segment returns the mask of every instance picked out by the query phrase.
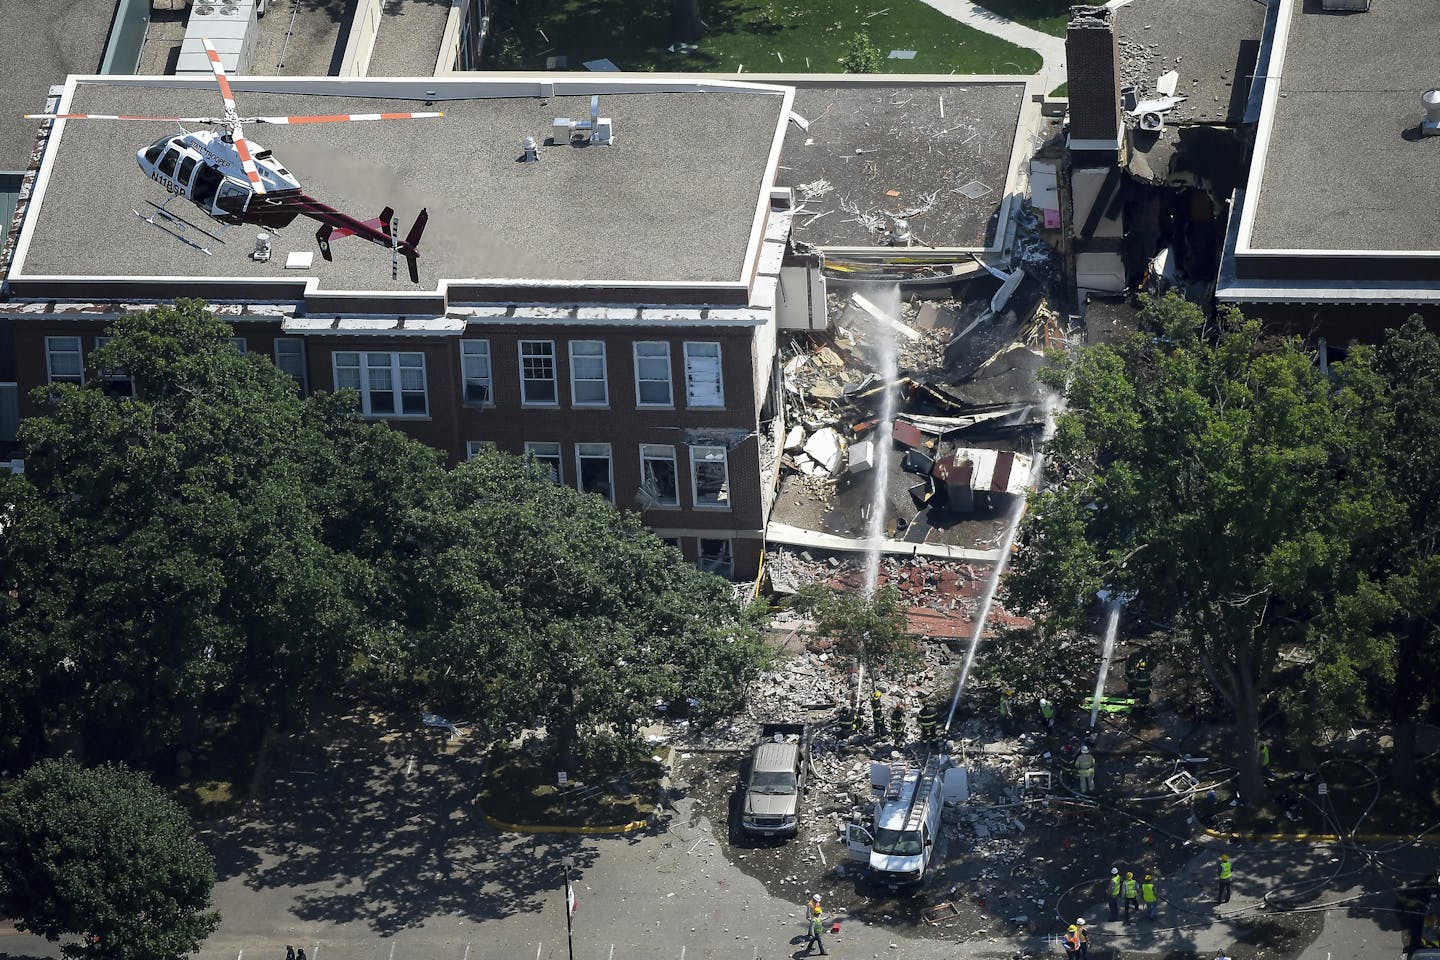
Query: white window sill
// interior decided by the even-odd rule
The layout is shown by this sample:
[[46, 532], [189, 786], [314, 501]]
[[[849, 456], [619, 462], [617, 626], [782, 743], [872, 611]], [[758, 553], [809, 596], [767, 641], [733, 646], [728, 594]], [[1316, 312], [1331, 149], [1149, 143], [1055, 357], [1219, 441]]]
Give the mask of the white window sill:
[[723, 512], [727, 512], [731, 510], [730, 504], [710, 504], [696, 503], [693, 509], [700, 510]]
[[673, 411], [677, 408], [672, 404], [649, 404], [637, 403], [636, 409], [640, 410]]
[[530, 402], [522, 401], [521, 407], [524, 409], [559, 409], [561, 405], [557, 402]]

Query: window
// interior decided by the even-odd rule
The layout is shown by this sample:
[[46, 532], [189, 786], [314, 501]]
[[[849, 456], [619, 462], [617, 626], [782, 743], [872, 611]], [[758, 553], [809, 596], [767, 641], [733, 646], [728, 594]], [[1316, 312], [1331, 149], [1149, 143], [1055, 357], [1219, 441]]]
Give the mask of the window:
[[527, 442], [524, 446], [525, 451], [536, 459], [537, 463], [549, 469], [552, 481], [558, 485], [563, 482], [561, 445], [557, 442]]
[[81, 341], [79, 337], [66, 336], [62, 337], [46, 337], [47, 369], [49, 383], [65, 382], [77, 384], [83, 383], [83, 365], [81, 349]]
[[698, 565], [701, 570], [717, 574], [728, 579], [733, 577], [733, 549], [731, 540], [699, 538], [697, 542], [698, 546]]
[[696, 508], [728, 509], [730, 505], [728, 490], [728, 464], [727, 449], [722, 446], [695, 446], [690, 448], [694, 501]]
[[19, 423], [19, 402], [18, 385], [12, 382], [0, 383], [0, 443], [13, 443], [17, 440]]
[[461, 351], [462, 373], [464, 383], [464, 404], [474, 406], [487, 406], [492, 404], [492, 373], [489, 340], [461, 340]]
[[[135, 393], [135, 387], [133, 379], [125, 367], [114, 367], [112, 368], [100, 368], [96, 371], [103, 381], [103, 391], [114, 396], [134, 397]], [[104, 346], [114, 338], [106, 336], [101, 336], [96, 339], [97, 349]]]
[[493, 441], [479, 441], [471, 440], [466, 443], [467, 460], [472, 459], [482, 450], [489, 449], [493, 449], [495, 445]]
[[307, 375], [305, 357], [305, 346], [302, 338], [276, 338], [274, 345], [275, 364], [282, 371], [290, 376], [296, 381], [300, 395], [304, 395], [307, 385]]
[[679, 507], [678, 474], [674, 446], [642, 444], [640, 448], [642, 472], [641, 488], [642, 492], [641, 503], [650, 507]]
[[179, 147], [171, 147], [162, 157], [158, 167], [159, 172], [164, 176], [173, 178], [175, 173], [178, 159], [180, 155]]
[[614, 499], [611, 448], [610, 444], [582, 444], [576, 444], [578, 487], [583, 492], [598, 494], [613, 503]]
[[668, 546], [675, 548], [677, 550], [681, 550], [681, 543], [679, 537], [660, 537], [661, 541]]
[[188, 186], [196, 164], [198, 159], [193, 156], [186, 156], [181, 162], [177, 179], [183, 185]]
[[556, 380], [554, 343], [550, 341], [520, 341], [520, 352], [522, 403], [536, 405], [554, 405], [558, 403]]
[[362, 412], [368, 416], [423, 416], [428, 412], [423, 353], [384, 353], [334, 352], [335, 389], [354, 389], [360, 391], [362, 399]]
[[571, 369], [572, 403], [577, 406], [604, 406], [608, 404], [608, 387], [606, 373], [605, 347], [603, 341], [571, 341], [569, 346]]
[[230, 343], [238, 353], [243, 355], [247, 353], [247, 346], [245, 338], [239, 337], [230, 338]]
[[669, 344], [665, 342], [636, 342], [634, 346], [637, 396], [637, 406], [672, 407], [673, 402]]
[[720, 348], [719, 343], [694, 343], [686, 342], [684, 346], [686, 377], [687, 404], [692, 407], [723, 407], [723, 391], [721, 379]]

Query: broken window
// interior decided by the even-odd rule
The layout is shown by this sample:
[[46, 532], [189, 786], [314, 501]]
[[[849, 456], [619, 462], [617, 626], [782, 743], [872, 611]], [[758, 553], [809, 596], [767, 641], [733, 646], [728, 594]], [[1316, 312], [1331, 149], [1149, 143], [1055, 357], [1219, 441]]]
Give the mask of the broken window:
[[572, 401], [575, 406], [604, 406], [608, 404], [605, 347], [603, 341], [570, 341]]
[[520, 351], [522, 403], [536, 405], [555, 405], [558, 401], [556, 383], [554, 343], [550, 341], [520, 341]]
[[80, 337], [64, 336], [62, 337], [46, 337], [47, 369], [49, 383], [65, 382], [80, 385], [83, 381], [83, 366]]
[[727, 539], [713, 539], [699, 538], [698, 543], [698, 565], [701, 570], [717, 574], [728, 579], [733, 577], [733, 556], [732, 541]]
[[489, 340], [461, 340], [462, 375], [464, 382], [464, 404], [474, 406], [489, 406], [492, 402], [492, 376]]
[[634, 346], [637, 390], [637, 405], [671, 407], [673, 402], [669, 344], [665, 342], [636, 342]]
[[558, 442], [527, 442], [524, 446], [525, 451], [532, 456], [541, 467], [548, 469], [552, 483], [561, 484], [563, 480], [561, 446]]
[[583, 492], [597, 494], [614, 503], [613, 480], [610, 444], [581, 443], [576, 445], [578, 487]]
[[687, 397], [687, 404], [692, 407], [708, 407], [717, 408], [723, 406], [723, 390], [721, 376], [720, 343], [696, 343], [688, 342], [684, 344]]
[[678, 489], [678, 475], [675, 448], [669, 445], [642, 444], [640, 448], [642, 464], [642, 504], [652, 507], [675, 507], [679, 506]]
[[692, 446], [691, 453], [694, 502], [697, 508], [717, 508], [728, 509], [730, 505], [728, 490], [728, 452], [724, 446]]
[[[134, 380], [125, 367], [98, 368], [97, 372], [102, 379], [104, 392], [113, 396], [133, 397], [135, 393]], [[96, 344], [97, 348], [104, 346], [114, 338], [103, 336], [97, 337]]]

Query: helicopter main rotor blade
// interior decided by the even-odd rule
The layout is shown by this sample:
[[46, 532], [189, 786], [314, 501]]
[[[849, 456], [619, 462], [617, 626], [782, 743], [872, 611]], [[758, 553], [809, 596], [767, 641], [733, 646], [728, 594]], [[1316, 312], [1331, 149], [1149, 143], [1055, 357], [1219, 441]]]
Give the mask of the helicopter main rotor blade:
[[124, 115], [68, 114], [54, 114], [44, 113], [23, 115], [25, 119], [33, 119], [54, 120], [58, 119], [77, 120], [105, 120], [170, 122], [200, 124], [223, 124], [227, 122], [221, 118], [205, 117], [168, 117]]
[[291, 125], [321, 123], [395, 120], [442, 117], [444, 112], [402, 112], [396, 113], [290, 116], [244, 117], [241, 122], [250, 123], [275, 124], [287, 124]]
[[256, 195], [262, 195], [266, 192], [263, 182], [260, 177], [257, 166], [252, 156], [248, 142], [245, 138], [240, 123], [236, 122], [231, 128], [233, 144], [240, 159], [242, 168], [246, 174]]
[[231, 116], [235, 111], [236, 105], [233, 93], [218, 52], [207, 38], [202, 38], [202, 42], [221, 93], [226, 114]]

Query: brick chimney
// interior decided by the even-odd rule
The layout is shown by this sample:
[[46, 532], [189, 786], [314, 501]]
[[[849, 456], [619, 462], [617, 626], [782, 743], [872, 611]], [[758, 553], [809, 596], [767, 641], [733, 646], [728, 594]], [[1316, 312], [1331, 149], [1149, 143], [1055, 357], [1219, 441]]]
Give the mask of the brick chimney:
[[1106, 7], [1077, 6], [1072, 8], [1072, 18], [1067, 28], [1066, 47], [1069, 108], [1069, 143], [1072, 153], [1088, 154], [1091, 161], [1118, 160], [1123, 131], [1120, 101], [1120, 58], [1114, 12]]

